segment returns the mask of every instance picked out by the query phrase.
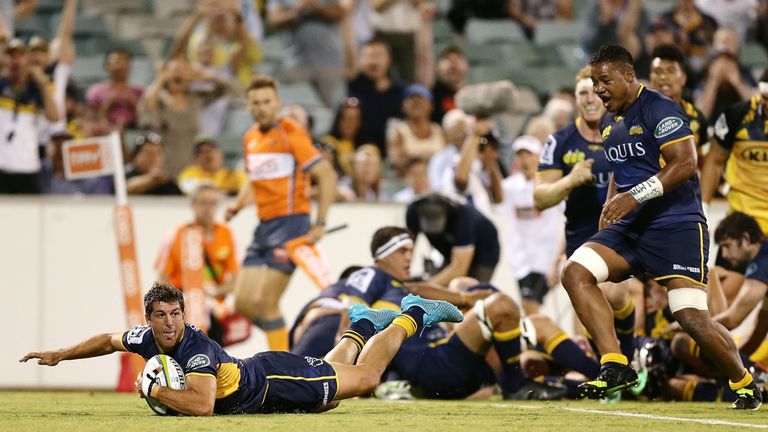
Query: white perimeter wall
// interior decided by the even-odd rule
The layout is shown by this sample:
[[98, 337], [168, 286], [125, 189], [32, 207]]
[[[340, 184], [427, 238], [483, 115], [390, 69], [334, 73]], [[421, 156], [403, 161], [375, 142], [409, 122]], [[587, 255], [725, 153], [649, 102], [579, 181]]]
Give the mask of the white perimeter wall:
[[[0, 327], [4, 332], [0, 363], [0, 388], [114, 388], [119, 370], [118, 355], [64, 362], [53, 368], [17, 363], [26, 352], [66, 347], [98, 333], [123, 331], [126, 324], [117, 265], [117, 252], [112, 221], [113, 200], [109, 198], [18, 198], [2, 197], [0, 203]], [[347, 266], [353, 264], [370, 265], [369, 241], [373, 232], [383, 225], [404, 225], [404, 206], [395, 204], [347, 204], [332, 206], [329, 225], [348, 223], [350, 228], [327, 236], [319, 243], [335, 276]], [[190, 218], [191, 213], [186, 198], [142, 198], [132, 200], [136, 233], [137, 249], [142, 285], [146, 291], [155, 276], [153, 264], [162, 239], [170, 229]], [[317, 288], [300, 272], [296, 272], [281, 303], [287, 320], [290, 324], [302, 306], [317, 293]], [[243, 211], [233, 222], [241, 258], [251, 238], [256, 219], [253, 207]], [[572, 318], [567, 297], [559, 287], [554, 296], [548, 296], [544, 309], [556, 317], [567, 330], [571, 328]], [[232, 356], [245, 357], [266, 349], [266, 339], [256, 329], [250, 341], [228, 348]], [[493, 279], [499, 288], [518, 298], [517, 287], [502, 259]], [[419, 271], [425, 250], [423, 237], [417, 244], [413, 270]], [[722, 217], [725, 207], [721, 204], [713, 207], [713, 216]], [[504, 226], [499, 226], [502, 240]]]

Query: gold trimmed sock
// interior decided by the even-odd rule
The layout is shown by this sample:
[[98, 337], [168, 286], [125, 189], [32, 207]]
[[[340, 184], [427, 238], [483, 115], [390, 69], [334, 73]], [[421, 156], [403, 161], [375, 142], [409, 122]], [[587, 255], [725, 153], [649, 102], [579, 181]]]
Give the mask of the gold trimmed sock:
[[608, 353], [601, 356], [600, 364], [603, 365], [610, 362], [614, 363], [618, 363], [622, 365], [628, 365], [628, 361], [627, 357], [622, 354], [618, 353]]
[[737, 390], [745, 387], [749, 385], [753, 382], [753, 378], [751, 374], [747, 371], [745, 369], [745, 374], [743, 378], [739, 381], [735, 383], [729, 380], [729, 385], [732, 391], [733, 390]]
[[511, 330], [507, 331], [492, 332], [493, 340], [503, 342], [511, 340], [519, 336], [521, 332], [520, 326]]
[[403, 329], [406, 333], [406, 337], [411, 337], [417, 332], [418, 326], [415, 320], [411, 317], [409, 315], [401, 314], [394, 319], [391, 324], [399, 327]]
[[361, 352], [365, 343], [365, 339], [360, 334], [356, 332], [351, 330], [346, 330], [343, 334], [341, 338], [344, 339], [348, 339], [352, 341], [358, 347]]

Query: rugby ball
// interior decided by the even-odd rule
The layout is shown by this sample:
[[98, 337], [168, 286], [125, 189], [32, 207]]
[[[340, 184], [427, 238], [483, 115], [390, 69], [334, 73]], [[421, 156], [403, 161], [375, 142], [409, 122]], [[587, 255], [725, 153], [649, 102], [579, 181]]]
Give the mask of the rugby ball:
[[[171, 357], [163, 354], [159, 354], [149, 359], [142, 372], [142, 390], [145, 395], [148, 395], [150, 385], [154, 380], [154, 385], [159, 385], [179, 390], [186, 389], [186, 382], [184, 372], [180, 365]], [[159, 402], [157, 399], [146, 396], [145, 399], [152, 410], [156, 415], [177, 415], [178, 413]]]

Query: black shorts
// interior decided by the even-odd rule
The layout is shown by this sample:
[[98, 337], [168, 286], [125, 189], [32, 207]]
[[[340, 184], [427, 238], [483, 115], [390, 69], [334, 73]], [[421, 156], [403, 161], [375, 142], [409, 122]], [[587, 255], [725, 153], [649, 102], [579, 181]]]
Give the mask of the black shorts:
[[338, 377], [334, 368], [324, 360], [312, 357], [305, 357], [285, 352], [267, 352], [257, 354], [252, 358], [263, 371], [266, 376], [266, 392], [259, 413], [304, 413], [331, 403], [335, 398], [338, 388]]

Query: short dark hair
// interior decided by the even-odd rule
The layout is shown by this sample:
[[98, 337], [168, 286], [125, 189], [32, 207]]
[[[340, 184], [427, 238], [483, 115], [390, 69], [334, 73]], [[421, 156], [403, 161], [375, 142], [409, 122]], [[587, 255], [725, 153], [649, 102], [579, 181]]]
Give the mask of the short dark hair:
[[264, 88], [271, 88], [277, 92], [277, 81], [273, 77], [266, 75], [256, 75], [252, 77], [252, 78], [246, 92], [247, 93], [253, 90]]
[[359, 265], [351, 265], [344, 269], [341, 273], [339, 277], [339, 280], [348, 279], [351, 275], [359, 270], [361, 270], [363, 267]]
[[723, 219], [718, 225], [715, 231], [715, 242], [720, 242], [729, 239], [739, 240], [745, 233], [751, 243], [757, 243], [763, 240], [763, 233], [756, 219], [751, 216], [741, 212], [734, 212]]
[[466, 55], [463, 49], [457, 45], [448, 45], [439, 52], [438, 60], [444, 58], [451, 54], [456, 54], [462, 57], [466, 58]]
[[412, 239], [413, 235], [408, 229], [395, 226], [387, 226], [378, 229], [373, 236], [370, 246], [371, 255], [375, 257], [376, 255], [376, 251], [382, 246], [395, 237], [402, 234], [408, 234]]
[[768, 82], [768, 68], [766, 68], [763, 72], [759, 80], [759, 82]]
[[659, 58], [663, 60], [673, 61], [679, 64], [682, 68], [685, 64], [685, 58], [682, 52], [676, 45], [670, 44], [661, 44], [654, 48], [651, 55], [651, 59]]
[[633, 58], [630, 52], [621, 46], [615, 45], [603, 45], [595, 52], [590, 61], [590, 66], [594, 66], [603, 63], [622, 64], [630, 68], [633, 68], [634, 62]]
[[153, 307], [156, 302], [173, 303], [178, 303], [183, 314], [185, 308], [184, 297], [182, 292], [171, 284], [162, 282], [154, 282], [149, 291], [145, 294], [143, 299], [146, 316], [150, 316], [153, 310]]

